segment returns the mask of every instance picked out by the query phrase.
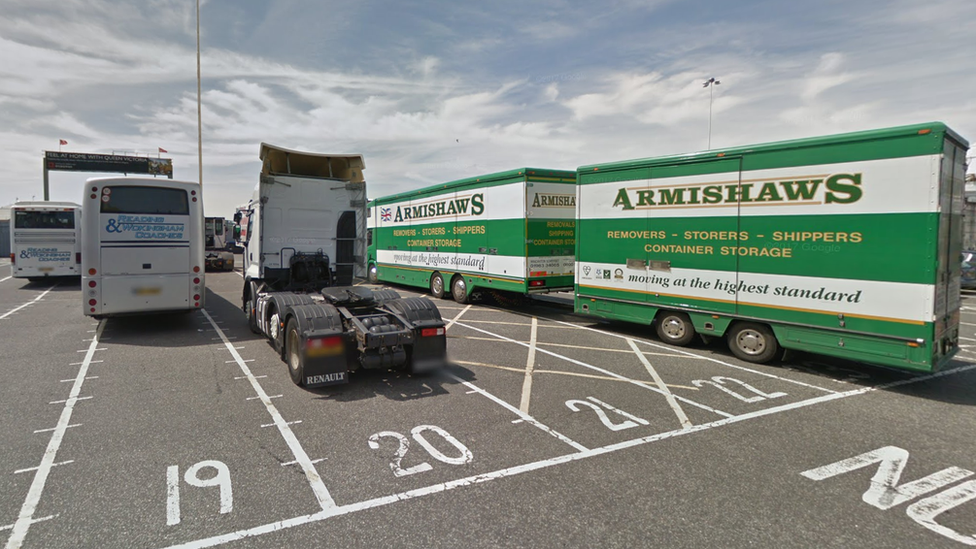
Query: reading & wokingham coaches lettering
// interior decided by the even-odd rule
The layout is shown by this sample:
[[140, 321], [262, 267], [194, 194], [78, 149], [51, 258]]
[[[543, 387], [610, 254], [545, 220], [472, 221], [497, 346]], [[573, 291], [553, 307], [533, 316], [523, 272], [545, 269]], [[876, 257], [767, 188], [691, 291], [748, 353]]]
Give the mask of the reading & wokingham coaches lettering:
[[63, 202], [17, 202], [11, 208], [11, 222], [12, 228], [10, 232], [12, 274], [13, 278], [27, 278], [33, 281], [46, 277], [80, 276], [81, 272], [81, 206], [75, 203]]
[[144, 178], [96, 178], [88, 180], [83, 195], [83, 274], [82, 283], [83, 309], [86, 315], [100, 317], [122, 314], [192, 311], [203, 307], [205, 290], [203, 220], [201, 188], [197, 183]]

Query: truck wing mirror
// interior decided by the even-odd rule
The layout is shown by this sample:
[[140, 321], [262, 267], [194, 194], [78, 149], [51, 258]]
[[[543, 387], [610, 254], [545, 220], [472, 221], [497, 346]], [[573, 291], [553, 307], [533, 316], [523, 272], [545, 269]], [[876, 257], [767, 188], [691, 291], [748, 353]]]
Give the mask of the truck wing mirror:
[[237, 212], [236, 214], [235, 212], [233, 219], [235, 223], [240, 223], [240, 222], [242, 219], [242, 214], [241, 212]]

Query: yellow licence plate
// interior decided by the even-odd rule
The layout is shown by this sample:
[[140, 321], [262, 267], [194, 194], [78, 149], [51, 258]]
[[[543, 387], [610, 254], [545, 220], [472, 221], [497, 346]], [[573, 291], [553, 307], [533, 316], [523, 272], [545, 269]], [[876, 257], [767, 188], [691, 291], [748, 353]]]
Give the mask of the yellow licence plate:
[[161, 287], [147, 287], [145, 288], [137, 288], [133, 290], [136, 295], [157, 295], [161, 293]]
[[51, 267], [40, 267], [38, 270], [41, 272], [49, 272], [53, 271], [53, 268]]

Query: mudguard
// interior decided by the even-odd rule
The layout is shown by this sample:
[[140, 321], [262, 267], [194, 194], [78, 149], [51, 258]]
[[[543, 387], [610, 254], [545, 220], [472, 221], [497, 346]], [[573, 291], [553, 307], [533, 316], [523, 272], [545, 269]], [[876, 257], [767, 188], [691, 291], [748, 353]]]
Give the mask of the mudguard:
[[[446, 364], [446, 333], [445, 324], [438, 310], [432, 301], [426, 298], [412, 297], [388, 302], [384, 304], [386, 308], [405, 319], [410, 323], [409, 327], [415, 332], [414, 343], [408, 348], [410, 368], [413, 373], [423, 373], [439, 368]], [[425, 330], [437, 330], [440, 335], [422, 335]]]
[[[355, 340], [344, 331], [340, 313], [333, 305], [327, 304], [308, 303], [291, 306], [283, 310], [286, 325], [291, 318], [298, 324], [303, 356], [303, 385], [308, 388], [348, 383], [349, 357], [355, 355]], [[325, 353], [320, 353], [308, 348], [307, 343], [309, 339], [330, 338], [340, 337], [343, 348]]]
[[400, 299], [401, 297], [395, 290], [389, 289], [372, 290], [372, 296], [375, 304], [378, 306], [390, 301]]
[[308, 295], [286, 292], [259, 295], [257, 302], [256, 321], [260, 329], [271, 341], [276, 351], [284, 358], [284, 331], [286, 319], [281, 313], [290, 307], [315, 303]]

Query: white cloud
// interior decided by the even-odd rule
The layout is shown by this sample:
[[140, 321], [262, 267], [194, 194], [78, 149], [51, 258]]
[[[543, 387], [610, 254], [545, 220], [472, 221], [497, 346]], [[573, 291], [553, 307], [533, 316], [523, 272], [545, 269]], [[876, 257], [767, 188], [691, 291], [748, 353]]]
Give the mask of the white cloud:
[[[225, 6], [209, 2], [203, 12], [227, 17], [218, 23], [205, 22], [203, 33], [204, 175], [207, 207], [226, 214], [249, 195], [257, 179], [259, 142], [318, 152], [358, 152], [366, 155], [371, 197], [438, 182], [526, 165], [571, 169], [586, 163], [696, 151], [707, 146], [709, 91], [700, 82], [714, 75], [723, 82], [713, 89], [711, 145], [721, 147], [942, 119], [963, 135], [976, 139], [976, 75], [971, 70], [972, 40], [957, 22], [976, 17], [976, 2], [937, 0], [937, 5], [900, 0], [888, 11], [852, 2], [843, 13], [797, 5], [773, 15], [768, 4], [743, 3], [735, 13], [687, 15], [657, 10], [661, 1], [640, 6], [615, 1], [599, 12], [560, 0], [518, 5], [518, 16], [486, 6], [441, 6], [434, 10], [376, 11], [359, 4], [327, 35], [290, 36], [281, 25], [298, 14], [326, 8], [304, 0], [283, 3]], [[154, 155], [159, 145], [171, 152], [178, 178], [197, 179], [195, 21], [192, 2], [165, 0], [130, 3], [107, 0], [6, 0], [0, 35], [0, 149], [6, 172], [0, 184], [0, 204], [39, 186], [41, 153], [66, 137], [75, 151], [108, 152], [124, 148]], [[303, 46], [281, 51], [271, 47], [286, 37]], [[88, 175], [58, 174], [51, 180], [61, 182]], [[760, 18], [734, 17], [737, 13], [762, 14]], [[232, 28], [234, 41], [220, 33]]]

